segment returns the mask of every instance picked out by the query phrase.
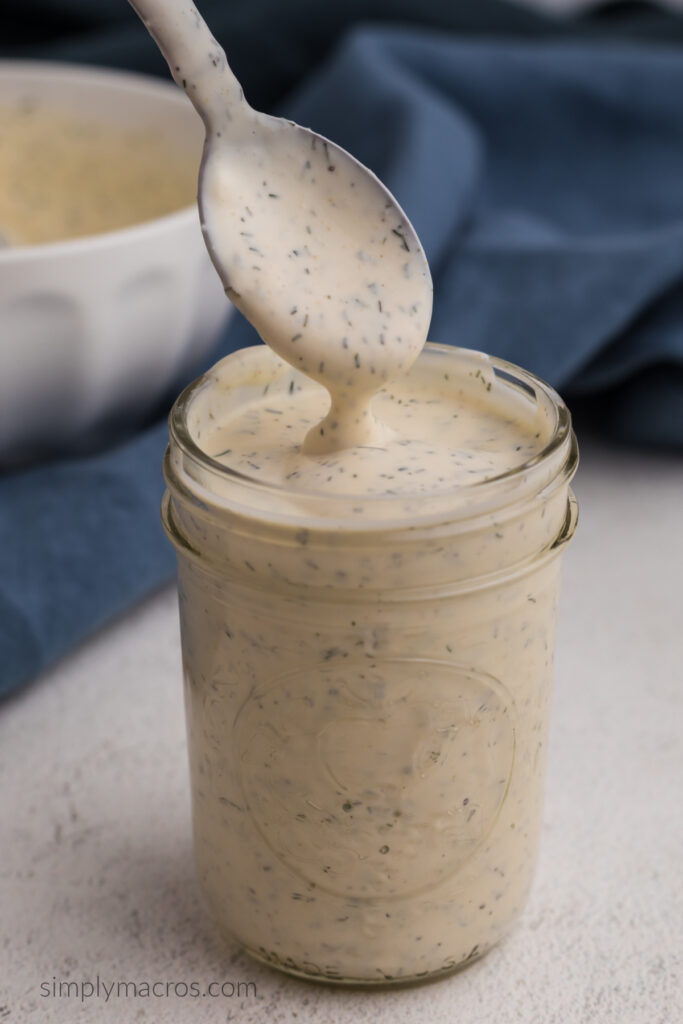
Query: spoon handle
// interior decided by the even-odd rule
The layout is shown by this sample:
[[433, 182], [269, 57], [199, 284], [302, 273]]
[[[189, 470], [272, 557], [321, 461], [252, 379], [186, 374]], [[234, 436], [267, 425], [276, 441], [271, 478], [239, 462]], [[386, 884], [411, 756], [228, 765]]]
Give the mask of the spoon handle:
[[216, 40], [194, 4], [188, 0], [128, 0], [159, 47], [177, 84], [183, 88], [207, 127], [238, 120], [249, 115], [251, 109], [246, 102], [240, 84], [229, 68], [225, 52]]

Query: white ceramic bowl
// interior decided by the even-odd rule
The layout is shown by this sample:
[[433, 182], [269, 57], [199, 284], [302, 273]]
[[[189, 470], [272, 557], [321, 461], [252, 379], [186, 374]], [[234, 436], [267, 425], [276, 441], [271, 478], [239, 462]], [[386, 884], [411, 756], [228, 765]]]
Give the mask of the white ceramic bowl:
[[[6, 464], [42, 453], [84, 448], [115, 430], [136, 425], [183, 375], [195, 370], [209, 353], [231, 307], [205, 250], [195, 204], [170, 214], [123, 229], [68, 241], [0, 250], [0, 462]], [[5, 60], [0, 63], [0, 96], [4, 105], [22, 97], [49, 102], [51, 107], [138, 131], [153, 127], [161, 134], [172, 133], [196, 149], [198, 166], [203, 138], [202, 124], [183, 93], [172, 84], [139, 75], [77, 66]]]

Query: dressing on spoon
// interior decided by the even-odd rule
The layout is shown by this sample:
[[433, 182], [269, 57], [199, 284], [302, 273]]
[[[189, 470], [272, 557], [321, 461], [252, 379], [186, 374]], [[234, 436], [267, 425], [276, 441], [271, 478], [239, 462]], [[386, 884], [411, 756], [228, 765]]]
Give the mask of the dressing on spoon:
[[206, 245], [230, 298], [275, 353], [326, 388], [332, 401], [326, 417], [308, 431], [302, 450], [311, 455], [382, 442], [391, 433], [370, 411], [371, 398], [389, 381], [410, 367], [424, 346], [432, 308], [432, 285], [426, 258], [412, 226], [398, 204], [376, 176], [344, 150], [307, 128], [255, 111], [248, 104], [223, 52], [193, 4], [182, 0], [130, 0], [165, 56], [176, 82], [183, 87], [205, 123], [206, 139], [199, 184], [199, 207]]

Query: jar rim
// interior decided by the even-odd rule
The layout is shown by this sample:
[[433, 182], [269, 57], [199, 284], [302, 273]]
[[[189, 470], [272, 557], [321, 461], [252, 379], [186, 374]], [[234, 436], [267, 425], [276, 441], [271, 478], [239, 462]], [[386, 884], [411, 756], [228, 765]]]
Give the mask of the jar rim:
[[[319, 528], [337, 528], [342, 518], [344, 528], [358, 528], [362, 531], [372, 528], [395, 529], [407, 518], [415, 526], [442, 521], [447, 508], [451, 520], [459, 498], [471, 498], [465, 518], [480, 514], [471, 507], [486, 504], [491, 495], [515, 489], [516, 483], [547, 466], [567, 447], [566, 458], [562, 459], [547, 482], [571, 479], [578, 463], [578, 452], [569, 409], [555, 389], [534, 374], [502, 358], [459, 347], [428, 342], [423, 351], [483, 358], [488, 362], [497, 378], [538, 400], [538, 390], [551, 407], [555, 420], [550, 438], [543, 448], [526, 460], [502, 472], [486, 478], [460, 483], [452, 489], [429, 496], [428, 509], [410, 516], [391, 518], [363, 517], [363, 522], [343, 515], [344, 507], [362, 500], [365, 507], [380, 509], [396, 505], [411, 495], [381, 494], [329, 494], [321, 490], [305, 489], [292, 490], [280, 484], [249, 476], [222, 463], [204, 451], [192, 436], [188, 424], [188, 414], [193, 401], [215, 376], [215, 367], [191, 382], [177, 398], [169, 414], [170, 445], [165, 464], [166, 484], [177, 486], [177, 460], [171, 458], [174, 446], [187, 470], [187, 463], [201, 474], [233, 486], [238, 500], [236, 510], [283, 524], [288, 522], [300, 525], [311, 516]], [[267, 514], [251, 505], [248, 499], [250, 494], [292, 499], [299, 505], [322, 500], [328, 508], [339, 509], [339, 515], [316, 516], [313, 510], [293, 516], [282, 513]], [[200, 489], [201, 504], [224, 504], [212, 488], [201, 485], [194, 471], [191, 490]], [[266, 347], [259, 345], [239, 352], [262, 350]]]

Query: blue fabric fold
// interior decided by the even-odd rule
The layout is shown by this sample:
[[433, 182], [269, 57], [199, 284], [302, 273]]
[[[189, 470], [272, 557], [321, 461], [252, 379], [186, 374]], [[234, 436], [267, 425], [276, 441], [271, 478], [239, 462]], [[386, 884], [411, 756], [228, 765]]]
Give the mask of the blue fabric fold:
[[[546, 38], [541, 40], [466, 38], [451, 33], [382, 24], [358, 26], [343, 36], [325, 60], [314, 65], [276, 109], [330, 136], [373, 168], [397, 196], [419, 232], [434, 271], [435, 295], [431, 340], [489, 351], [526, 366], [572, 397], [589, 403], [604, 428], [625, 440], [683, 447], [683, 51], [671, 46]], [[112, 448], [87, 457], [65, 458], [0, 476], [0, 694], [10, 692], [95, 630], [173, 575], [173, 553], [158, 522], [166, 425], [163, 421]], [[250, 325], [235, 316], [215, 356], [258, 341]], [[87, 48], [87, 42], [72, 40], [59, 52]]]
[[79, 459], [59, 461], [0, 477], [0, 640], [2, 689], [6, 693], [68, 651], [83, 636], [101, 626], [172, 575], [174, 558], [159, 521], [159, 505], [163, 486], [161, 462], [167, 435], [165, 421], [112, 450]]
[[[596, 43], [511, 44], [503, 42], [464, 42], [431, 34], [379, 29], [354, 33], [316, 81], [317, 89], [304, 91], [286, 108], [289, 115], [328, 133], [376, 169], [402, 202], [423, 241], [434, 275], [435, 303], [430, 339], [480, 349], [520, 363], [571, 394], [595, 390], [597, 360], [603, 389], [628, 380], [636, 368], [662, 363], [683, 367], [683, 321], [643, 332], [639, 319], [683, 284], [683, 181], [678, 167], [683, 148], [683, 55], [677, 50], [652, 52], [631, 46], [610, 50]], [[383, 119], [373, 130], [344, 111], [330, 112], [327, 103], [351, 81], [359, 83], [357, 95], [393, 95], [395, 107], [404, 108], [402, 120]], [[667, 424], [658, 439], [662, 444], [683, 445], [683, 420]], [[245, 326], [239, 340], [254, 338]]]

